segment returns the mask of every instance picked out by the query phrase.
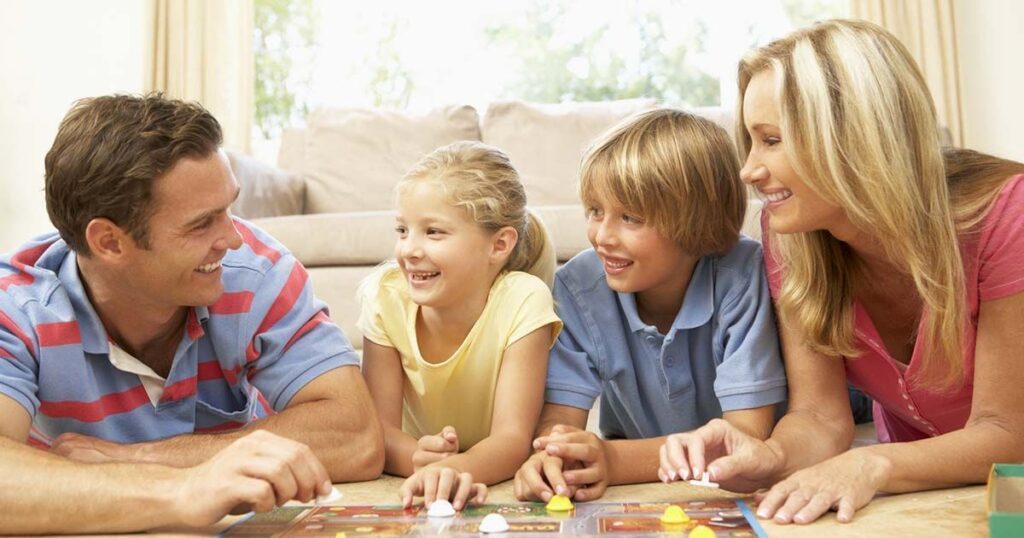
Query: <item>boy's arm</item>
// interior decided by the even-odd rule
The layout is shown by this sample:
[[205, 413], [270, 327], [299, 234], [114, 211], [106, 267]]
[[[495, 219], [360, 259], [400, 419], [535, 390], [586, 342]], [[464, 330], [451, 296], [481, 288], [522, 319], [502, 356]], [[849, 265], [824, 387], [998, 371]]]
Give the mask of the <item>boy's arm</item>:
[[474, 480], [487, 484], [494, 484], [510, 478], [530, 453], [532, 439], [542, 405], [549, 345], [551, 341], [551, 324], [536, 329], [507, 348], [500, 368], [494, 400], [494, 408], [490, 435], [463, 453], [446, 458], [436, 464], [450, 467], [473, 474]]
[[362, 371], [378, 414], [384, 431], [385, 473], [406, 477], [414, 473], [413, 456], [417, 448], [417, 439], [402, 430], [403, 388], [403, 373], [400, 356], [396, 348], [380, 345], [364, 337]]

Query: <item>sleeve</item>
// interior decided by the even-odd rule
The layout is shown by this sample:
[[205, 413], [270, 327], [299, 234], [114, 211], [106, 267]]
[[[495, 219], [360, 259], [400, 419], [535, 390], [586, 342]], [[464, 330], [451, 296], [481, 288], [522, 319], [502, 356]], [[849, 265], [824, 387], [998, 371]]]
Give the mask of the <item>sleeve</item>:
[[35, 355], [37, 347], [27, 328], [32, 326], [11, 302], [6, 295], [0, 292], [0, 394], [6, 395], [20, 404], [32, 418], [37, 413], [40, 403], [38, 396], [38, 363]]
[[1024, 174], [1010, 180], [1002, 189], [989, 213], [983, 221], [983, 236], [980, 254], [978, 281], [979, 299], [983, 301], [996, 299], [1016, 294], [1024, 290]]
[[292, 255], [284, 255], [267, 273], [255, 294], [247, 328], [252, 336], [246, 354], [250, 378], [276, 411], [284, 409], [296, 393], [310, 381], [335, 368], [359, 364], [358, 356], [341, 330], [329, 317], [326, 305], [315, 297], [306, 269]]
[[721, 361], [716, 368], [715, 391], [723, 411], [746, 409], [779, 403], [786, 399], [786, 378], [779, 345], [777, 330], [766, 278], [761, 269], [761, 255], [753, 260], [755, 266], [749, 268], [743, 281], [734, 283], [735, 295], [727, 296], [720, 313], [715, 336], [717, 354], [721, 353]]
[[543, 281], [531, 275], [524, 275], [523, 281], [514, 283], [513, 286], [522, 296], [517, 314], [512, 321], [512, 325], [506, 347], [512, 344], [536, 330], [547, 325], [552, 325], [549, 347], [553, 345], [562, 329], [562, 322], [554, 310], [554, 302], [550, 290]]
[[563, 328], [550, 352], [545, 394], [545, 402], [574, 407], [587, 410], [591, 409], [602, 388], [600, 377], [592, 358], [585, 350], [583, 343], [589, 341], [589, 326], [571, 292], [561, 278], [556, 274], [553, 291], [559, 314], [564, 324]]
[[374, 272], [361, 283], [358, 290], [360, 309], [360, 313], [357, 323], [357, 327], [364, 337], [379, 345], [389, 347], [395, 347], [388, 335], [384, 327], [382, 312], [384, 305], [385, 296], [383, 288], [384, 275], [393, 268], [385, 267]]

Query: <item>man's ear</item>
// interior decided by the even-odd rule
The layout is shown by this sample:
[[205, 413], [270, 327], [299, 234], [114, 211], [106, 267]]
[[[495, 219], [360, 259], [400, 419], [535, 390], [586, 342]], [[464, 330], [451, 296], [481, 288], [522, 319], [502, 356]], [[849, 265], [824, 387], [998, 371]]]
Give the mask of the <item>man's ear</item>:
[[92, 257], [112, 261], [120, 258], [128, 252], [129, 247], [134, 246], [134, 241], [129, 234], [108, 218], [99, 217], [93, 219], [87, 224], [85, 232], [85, 239]]
[[518, 242], [518, 232], [512, 226], [507, 226], [500, 229], [492, 235], [491, 254], [491, 258], [492, 262], [498, 265], [504, 266]]

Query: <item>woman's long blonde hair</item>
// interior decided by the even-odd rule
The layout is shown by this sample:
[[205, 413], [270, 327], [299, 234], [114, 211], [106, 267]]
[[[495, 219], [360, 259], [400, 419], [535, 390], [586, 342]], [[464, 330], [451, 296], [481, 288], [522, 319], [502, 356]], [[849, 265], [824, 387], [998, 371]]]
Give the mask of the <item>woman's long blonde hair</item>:
[[[843, 208], [854, 226], [876, 237], [889, 258], [912, 278], [924, 305], [923, 339], [926, 346], [919, 380], [936, 389], [950, 388], [963, 382], [963, 335], [967, 321], [964, 273], [958, 237], [980, 221], [1000, 188], [1019, 164], [967, 152], [949, 152], [951, 177], [949, 181], [931, 96], [916, 64], [903, 44], [882, 28], [864, 21], [834, 20], [818, 23], [749, 53], [740, 63], [738, 80], [741, 97], [753, 76], [766, 70], [775, 72], [782, 131], [788, 159], [801, 179], [822, 198]], [[811, 348], [828, 356], [859, 356], [855, 343], [852, 292], [858, 264], [848, 247], [824, 230], [768, 237], [786, 274], [779, 298], [781, 315], [802, 329]], [[737, 137], [742, 159], [750, 152], [751, 138], [744, 128], [742, 99], [738, 109]]]
[[421, 159], [404, 177], [398, 186], [399, 195], [409, 182], [427, 180], [439, 181], [449, 203], [465, 210], [476, 223], [492, 233], [506, 226], [517, 230], [518, 240], [503, 270], [527, 272], [542, 279], [552, 287], [556, 258], [552, 241], [542, 221], [532, 212], [527, 209], [527, 197], [519, 175], [506, 154], [496, 148], [479, 142], [461, 141], [438, 148]]

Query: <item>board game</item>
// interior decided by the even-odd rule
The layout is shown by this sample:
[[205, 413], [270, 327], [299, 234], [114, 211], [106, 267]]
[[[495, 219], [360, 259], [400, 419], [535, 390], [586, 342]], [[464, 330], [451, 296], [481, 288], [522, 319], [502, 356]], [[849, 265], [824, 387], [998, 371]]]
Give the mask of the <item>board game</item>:
[[[711, 529], [717, 538], [762, 538], [766, 536], [745, 502], [740, 499], [709, 499], [672, 502], [578, 503], [569, 512], [550, 512], [540, 503], [496, 504], [471, 505], [451, 518], [428, 518], [424, 507], [418, 505], [404, 510], [400, 505], [322, 506], [285, 506], [267, 513], [254, 515], [232, 526], [222, 536], [249, 536], [349, 538], [355, 536], [481, 536], [479, 528], [482, 519], [490, 513], [501, 514], [507, 521], [509, 530], [497, 535], [538, 536], [564, 535], [583, 536], [608, 535], [627, 537], [671, 536], [685, 538], [695, 526], [704, 525]], [[681, 507], [690, 520], [681, 524], [662, 523], [661, 516], [672, 505]]]

